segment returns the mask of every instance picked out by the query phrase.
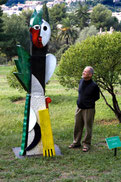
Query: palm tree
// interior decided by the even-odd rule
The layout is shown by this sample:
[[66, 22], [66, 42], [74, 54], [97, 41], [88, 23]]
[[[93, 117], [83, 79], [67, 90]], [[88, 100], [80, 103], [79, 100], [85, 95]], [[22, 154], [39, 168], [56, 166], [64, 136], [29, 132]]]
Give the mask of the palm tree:
[[65, 17], [62, 21], [62, 27], [59, 31], [58, 34], [58, 38], [63, 41], [64, 40], [65, 40], [67, 45], [70, 44], [74, 43], [74, 42], [76, 39], [78, 35], [78, 31], [76, 27], [72, 26], [71, 21], [68, 16], [66, 19]]

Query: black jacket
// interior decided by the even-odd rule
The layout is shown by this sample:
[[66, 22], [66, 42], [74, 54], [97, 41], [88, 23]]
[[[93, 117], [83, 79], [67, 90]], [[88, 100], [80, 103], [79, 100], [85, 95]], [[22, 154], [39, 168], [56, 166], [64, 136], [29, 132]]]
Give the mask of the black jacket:
[[97, 84], [92, 80], [86, 81], [83, 79], [81, 79], [79, 84], [78, 97], [77, 104], [80, 109], [85, 109], [94, 108], [95, 106], [95, 101], [96, 101], [100, 98], [99, 93], [99, 88]]

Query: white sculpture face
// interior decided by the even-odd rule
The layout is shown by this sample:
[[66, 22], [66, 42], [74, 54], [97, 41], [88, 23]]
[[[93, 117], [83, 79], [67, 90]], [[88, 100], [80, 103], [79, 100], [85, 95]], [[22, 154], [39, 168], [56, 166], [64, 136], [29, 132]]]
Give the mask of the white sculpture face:
[[50, 26], [46, 21], [42, 20], [43, 23], [41, 24], [40, 37], [42, 37], [42, 42], [43, 46], [47, 45], [48, 41], [49, 42], [51, 34], [51, 31]]
[[45, 46], [46, 46], [50, 39], [51, 33], [50, 25], [44, 20], [41, 21], [43, 22], [39, 25], [40, 24], [37, 24], [30, 28], [30, 31], [32, 35], [32, 41], [35, 46], [39, 48], [41, 48]]

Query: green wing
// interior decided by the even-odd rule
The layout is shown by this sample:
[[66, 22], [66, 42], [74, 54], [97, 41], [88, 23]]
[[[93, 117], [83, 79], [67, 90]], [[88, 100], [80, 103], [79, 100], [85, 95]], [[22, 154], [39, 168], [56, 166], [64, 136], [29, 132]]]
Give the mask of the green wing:
[[30, 64], [30, 55], [19, 45], [18, 47], [17, 45], [18, 60], [14, 60], [17, 68], [18, 72], [14, 72], [14, 74], [17, 78], [23, 87], [27, 92], [30, 92], [30, 81], [31, 77]]

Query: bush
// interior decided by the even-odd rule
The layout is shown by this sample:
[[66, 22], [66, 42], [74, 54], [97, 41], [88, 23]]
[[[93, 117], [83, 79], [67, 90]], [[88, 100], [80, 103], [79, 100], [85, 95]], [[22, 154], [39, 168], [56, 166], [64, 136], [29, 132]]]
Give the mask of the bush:
[[0, 65], [5, 64], [7, 64], [7, 59], [5, 55], [1, 53], [0, 56]]
[[10, 87], [18, 89], [20, 92], [24, 90], [20, 83], [17, 79], [13, 73], [14, 72], [18, 72], [16, 66], [14, 66], [12, 70], [8, 73], [7, 78], [8, 83]]
[[57, 52], [56, 55], [55, 55], [58, 62], [60, 61], [62, 55], [69, 47], [69, 45], [65, 44], [62, 46], [61, 47]]

